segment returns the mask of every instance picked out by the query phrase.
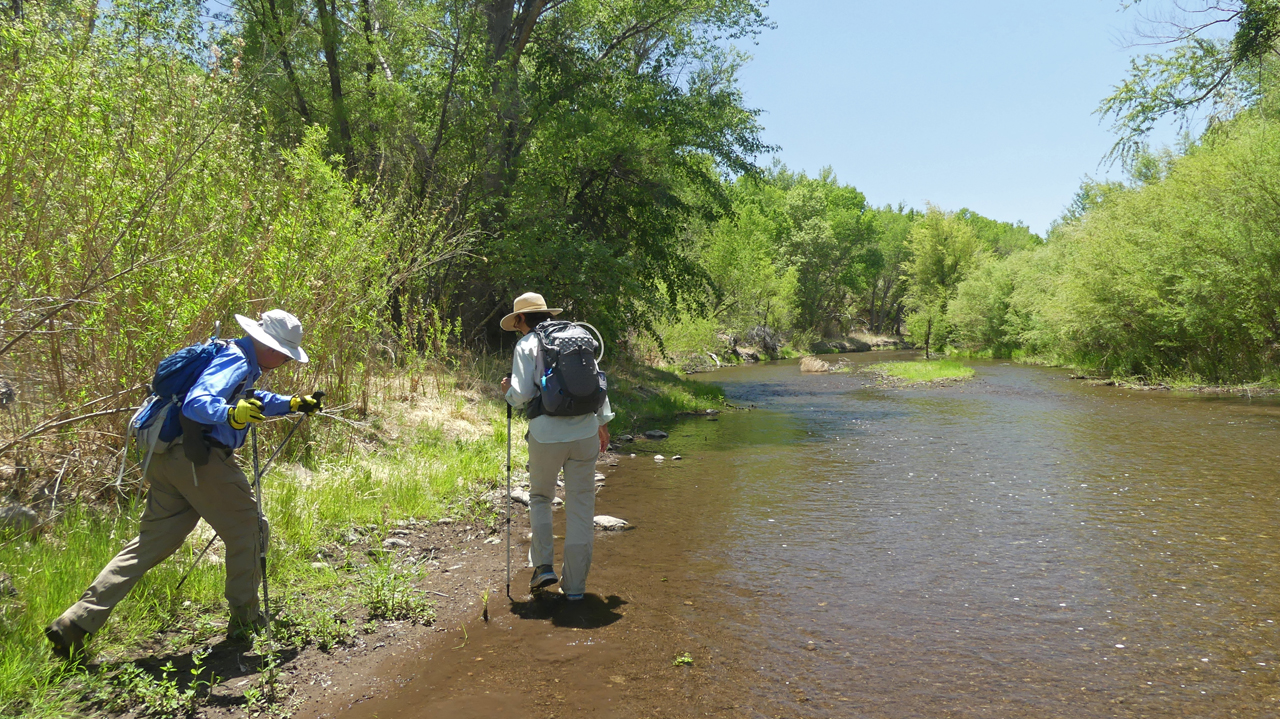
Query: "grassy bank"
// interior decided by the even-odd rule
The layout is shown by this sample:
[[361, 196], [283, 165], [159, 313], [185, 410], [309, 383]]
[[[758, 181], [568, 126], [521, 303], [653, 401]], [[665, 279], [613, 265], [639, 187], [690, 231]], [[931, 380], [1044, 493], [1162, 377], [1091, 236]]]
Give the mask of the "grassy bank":
[[[329, 549], [351, 543], [353, 535], [381, 538], [407, 520], [436, 520], [445, 517], [497, 526], [498, 512], [478, 496], [499, 485], [505, 471], [506, 417], [496, 386], [503, 362], [495, 360], [470, 366], [468, 375], [437, 373], [390, 378], [373, 387], [370, 410], [361, 420], [312, 419], [303, 462], [275, 467], [264, 480], [264, 506], [272, 528], [270, 581], [278, 617], [275, 649], [347, 643], [381, 619], [431, 620], [430, 596], [415, 588], [412, 581], [426, 571], [422, 565], [397, 564], [394, 555], [350, 558], [337, 566]], [[74, 600], [136, 530], [142, 498], [122, 510], [80, 505], [69, 509], [35, 538], [10, 539], [0, 547], [0, 571], [10, 575], [17, 596], [0, 596], [0, 716], [48, 717], [132, 710], [178, 716], [203, 702], [199, 692], [189, 693], [191, 678], [141, 671], [151, 657], [178, 655], [190, 666], [210, 640], [226, 631], [220, 541], [179, 590], [175, 587], [211, 534], [203, 523], [175, 555], [146, 574], [90, 646], [97, 669], [70, 668], [52, 657], [40, 629]], [[720, 389], [647, 367], [624, 367], [611, 371], [611, 400], [618, 414], [612, 428], [618, 433], [723, 404]], [[245, 690], [244, 709], [263, 709], [283, 678], [278, 672], [264, 672]], [[526, 462], [524, 442], [513, 442], [515, 467]], [[517, 419], [511, 431], [516, 439], [524, 435], [525, 421]]]
[[973, 376], [974, 370], [955, 360], [949, 359], [902, 361], [879, 363], [868, 366], [867, 371], [898, 383], [911, 384], [926, 383], [950, 380], [963, 380]]

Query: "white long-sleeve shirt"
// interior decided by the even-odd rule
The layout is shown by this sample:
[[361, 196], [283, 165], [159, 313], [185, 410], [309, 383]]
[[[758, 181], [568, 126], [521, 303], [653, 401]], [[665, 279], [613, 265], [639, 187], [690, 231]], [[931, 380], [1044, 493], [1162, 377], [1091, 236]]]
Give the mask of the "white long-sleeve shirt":
[[[529, 426], [530, 435], [540, 443], [565, 442], [577, 441], [597, 435], [599, 427], [605, 425], [614, 418], [607, 394], [604, 401], [597, 413], [571, 417], [554, 417], [543, 414], [531, 420]], [[523, 407], [538, 395], [537, 375], [539, 370], [538, 364], [538, 341], [535, 334], [529, 333], [518, 341], [515, 348], [511, 376], [511, 385], [505, 396], [508, 403], [515, 408]]]

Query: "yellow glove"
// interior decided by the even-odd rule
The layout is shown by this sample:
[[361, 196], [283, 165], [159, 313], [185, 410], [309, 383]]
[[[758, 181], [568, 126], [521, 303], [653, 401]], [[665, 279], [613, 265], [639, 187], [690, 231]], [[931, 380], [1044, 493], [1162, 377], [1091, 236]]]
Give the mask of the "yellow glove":
[[290, 412], [302, 412], [308, 414], [318, 411], [322, 409], [321, 401], [325, 393], [317, 391], [309, 395], [295, 395], [290, 398]]
[[258, 399], [240, 399], [236, 405], [228, 408], [228, 423], [233, 429], [242, 430], [251, 423], [259, 423], [265, 420], [263, 412], [263, 405]]

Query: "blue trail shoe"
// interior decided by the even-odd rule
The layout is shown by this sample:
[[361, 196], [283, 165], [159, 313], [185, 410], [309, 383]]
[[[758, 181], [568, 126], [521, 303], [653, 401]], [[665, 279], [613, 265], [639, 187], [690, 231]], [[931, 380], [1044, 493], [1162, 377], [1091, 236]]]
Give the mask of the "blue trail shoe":
[[584, 594], [580, 593], [566, 593], [565, 596], [568, 601], [580, 601], [584, 599]]
[[536, 568], [530, 581], [530, 591], [537, 591], [557, 583], [559, 580], [551, 565], [541, 565]]

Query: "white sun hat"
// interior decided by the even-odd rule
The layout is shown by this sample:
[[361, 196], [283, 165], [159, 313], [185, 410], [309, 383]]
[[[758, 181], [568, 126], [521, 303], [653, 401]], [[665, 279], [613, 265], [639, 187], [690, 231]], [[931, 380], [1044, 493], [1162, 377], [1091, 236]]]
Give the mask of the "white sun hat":
[[302, 327], [300, 321], [293, 315], [283, 310], [273, 309], [262, 314], [260, 321], [255, 321], [245, 316], [237, 314], [235, 318], [245, 331], [254, 339], [269, 347], [285, 354], [302, 364], [308, 362], [308, 356], [300, 346], [302, 335]]
[[513, 312], [503, 317], [500, 323], [502, 330], [515, 331], [515, 316], [524, 313], [548, 313], [554, 316], [564, 311], [560, 308], [548, 308], [542, 295], [532, 292], [528, 292], [516, 298], [513, 304]]

